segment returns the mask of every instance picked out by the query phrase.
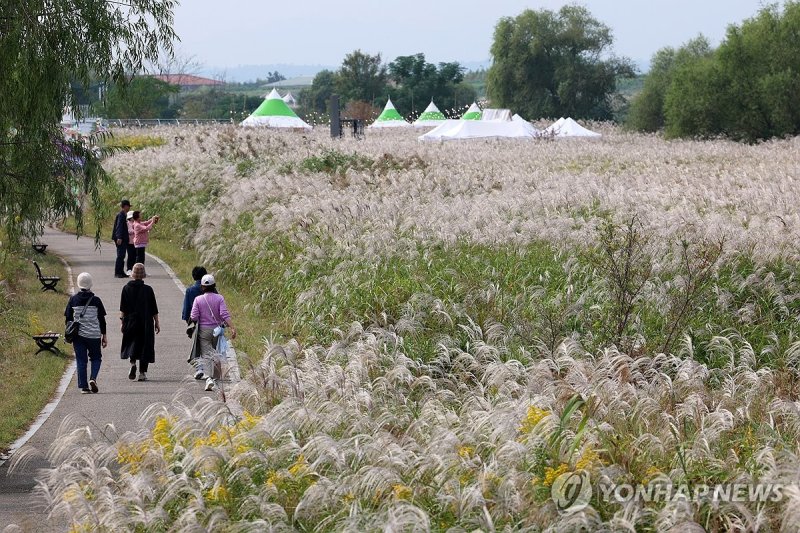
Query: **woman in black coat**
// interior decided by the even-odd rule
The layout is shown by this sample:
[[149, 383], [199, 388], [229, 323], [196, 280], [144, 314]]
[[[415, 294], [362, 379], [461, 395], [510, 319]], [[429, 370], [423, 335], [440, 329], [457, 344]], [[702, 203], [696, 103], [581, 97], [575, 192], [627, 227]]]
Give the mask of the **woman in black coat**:
[[148, 365], [155, 362], [155, 337], [160, 331], [157, 302], [152, 287], [144, 284], [145, 268], [143, 264], [138, 263], [133, 266], [132, 273], [132, 279], [122, 288], [120, 307], [121, 331], [123, 335], [121, 350], [121, 358], [130, 360], [131, 366], [128, 376], [131, 380], [136, 379], [136, 372], [137, 360], [139, 365], [139, 374], [138, 381], [146, 381]]

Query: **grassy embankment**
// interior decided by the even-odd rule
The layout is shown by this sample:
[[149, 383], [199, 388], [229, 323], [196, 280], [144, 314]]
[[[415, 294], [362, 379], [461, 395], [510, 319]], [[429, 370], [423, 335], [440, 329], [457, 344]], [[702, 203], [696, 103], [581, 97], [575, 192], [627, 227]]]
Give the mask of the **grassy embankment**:
[[[52, 254], [41, 255], [23, 247], [18, 250], [11, 251], [6, 248], [0, 249], [0, 347], [0, 414], [0, 450], [4, 450], [22, 434], [52, 396], [71, 356], [71, 347], [60, 341], [56, 345], [63, 352], [59, 355], [47, 351], [36, 354], [37, 348], [30, 335], [48, 331], [63, 332], [64, 321], [63, 312], [68, 298], [66, 293], [68, 286], [65, 270], [60, 260]], [[43, 292], [30, 259], [36, 260], [45, 275], [56, 275], [62, 278], [57, 287], [59, 292]]]

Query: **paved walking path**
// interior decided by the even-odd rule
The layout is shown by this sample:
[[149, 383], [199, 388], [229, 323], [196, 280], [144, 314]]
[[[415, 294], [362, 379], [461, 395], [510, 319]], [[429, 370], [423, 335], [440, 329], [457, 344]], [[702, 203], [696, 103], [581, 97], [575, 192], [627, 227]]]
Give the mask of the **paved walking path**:
[[[74, 371], [65, 393], [50, 416], [21, 449], [34, 448], [43, 453], [23, 468], [8, 475], [9, 461], [0, 467], [0, 530], [9, 523], [16, 523], [26, 531], [57, 531], [65, 529], [59, 524], [47, 524], [44, 505], [31, 496], [37, 470], [50, 466], [44, 455], [56, 437], [60, 423], [67, 415], [77, 413], [89, 423], [100, 428], [112, 423], [120, 435], [140, 428], [139, 415], [148, 405], [157, 402], [170, 403], [178, 390], [183, 389], [196, 399], [206, 395], [217, 395], [203, 391], [203, 384], [192, 379], [186, 360], [191, 343], [185, 334], [185, 323], [181, 321], [183, 294], [166, 269], [151, 256], [146, 259], [147, 283], [154, 288], [159, 308], [161, 332], [156, 338], [156, 362], [150, 365], [147, 382], [130, 381], [127, 377], [129, 363], [120, 357], [119, 305], [121, 290], [128, 280], [114, 278], [115, 247], [108, 242], [96, 251], [93, 238], [76, 236], [48, 229], [40, 241], [48, 244], [48, 252], [62, 256], [71, 266], [74, 277], [85, 271], [92, 275], [94, 293], [101, 298], [108, 313], [108, 346], [103, 352], [103, 362], [97, 382], [100, 390], [98, 394], [83, 395], [79, 392]], [[73, 359], [71, 346], [59, 341], [58, 346]], [[63, 278], [59, 284], [60, 291], [66, 292], [69, 285]]]

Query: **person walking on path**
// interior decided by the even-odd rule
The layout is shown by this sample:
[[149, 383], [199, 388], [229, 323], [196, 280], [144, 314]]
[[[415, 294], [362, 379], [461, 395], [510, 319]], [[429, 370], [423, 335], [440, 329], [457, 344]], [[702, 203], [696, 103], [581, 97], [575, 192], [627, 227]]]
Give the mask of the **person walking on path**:
[[123, 199], [120, 203], [120, 211], [116, 216], [112, 233], [112, 239], [116, 246], [115, 277], [120, 278], [128, 277], [124, 269], [125, 263], [125, 258], [132, 235], [129, 234], [126, 218], [131, 206], [129, 200]]
[[137, 257], [136, 248], [133, 242], [134, 231], [133, 222], [133, 211], [129, 211], [127, 214], [127, 221], [128, 233], [130, 237], [127, 247], [127, 255], [126, 274], [130, 276], [133, 266], [136, 262]]
[[[97, 379], [101, 365], [102, 356], [101, 349], [107, 347], [106, 324], [106, 311], [100, 298], [91, 292], [93, 281], [90, 273], [84, 272], [78, 275], [77, 282], [79, 292], [71, 296], [65, 310], [65, 322], [73, 321], [77, 315], [80, 323], [77, 336], [72, 340], [76, 359], [78, 388], [85, 394], [98, 392]], [[87, 382], [87, 367], [90, 360], [91, 369]]]
[[134, 236], [133, 240], [136, 251], [136, 263], [144, 264], [145, 260], [145, 249], [149, 242], [149, 233], [153, 225], [158, 222], [159, 216], [152, 217], [146, 221], [141, 221], [141, 212], [137, 210], [133, 212], [133, 220]]
[[136, 263], [132, 270], [132, 279], [122, 288], [120, 307], [121, 331], [123, 335], [121, 349], [121, 358], [129, 360], [131, 365], [128, 377], [132, 380], [136, 378], [137, 360], [139, 367], [139, 374], [138, 381], [146, 381], [149, 364], [155, 363], [155, 337], [160, 331], [157, 302], [152, 287], [145, 284], [143, 280], [146, 276], [145, 267], [142, 263]]
[[206, 384], [205, 391], [212, 391], [221, 377], [221, 368], [220, 355], [217, 351], [217, 347], [220, 337], [224, 335], [223, 327], [230, 328], [232, 341], [236, 336], [236, 330], [232, 323], [230, 314], [225, 302], [224, 297], [217, 292], [215, 278], [210, 274], [205, 274], [201, 280], [201, 286], [202, 294], [194, 299], [190, 315], [191, 320], [197, 323], [198, 348], [205, 365]]
[[[195, 341], [196, 341], [195, 332], [196, 325], [194, 326], [190, 316], [193, 303], [196, 297], [201, 294], [201, 278], [207, 274], [207, 270], [201, 266], [195, 266], [192, 271], [192, 277], [195, 282], [194, 284], [186, 288], [181, 317], [189, 327], [186, 333]], [[199, 363], [201, 361], [195, 347], [196, 343], [193, 342], [192, 353], [189, 358], [189, 362], [195, 369], [194, 379], [201, 380], [205, 377], [202, 367]]]

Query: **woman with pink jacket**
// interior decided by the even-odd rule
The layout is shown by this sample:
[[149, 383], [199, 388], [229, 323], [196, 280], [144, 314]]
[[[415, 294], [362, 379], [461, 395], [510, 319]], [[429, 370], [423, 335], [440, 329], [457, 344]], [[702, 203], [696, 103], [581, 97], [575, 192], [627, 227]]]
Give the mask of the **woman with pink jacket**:
[[157, 215], [146, 221], [141, 220], [141, 211], [133, 211], [133, 227], [134, 231], [133, 236], [133, 240], [136, 251], [136, 263], [140, 263], [144, 264], [145, 260], [145, 249], [149, 241], [149, 233], [153, 225], [158, 222], [159, 218]]

